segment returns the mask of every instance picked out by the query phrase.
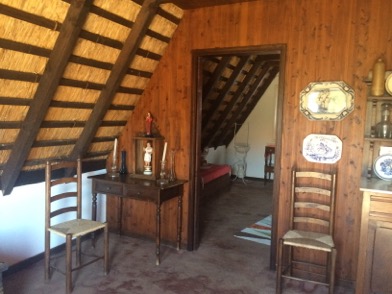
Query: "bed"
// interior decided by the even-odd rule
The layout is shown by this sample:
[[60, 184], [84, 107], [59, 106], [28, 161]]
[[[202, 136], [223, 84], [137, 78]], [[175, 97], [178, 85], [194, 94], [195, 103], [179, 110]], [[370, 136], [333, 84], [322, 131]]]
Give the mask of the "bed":
[[200, 167], [201, 191], [201, 200], [209, 196], [219, 193], [220, 191], [229, 189], [231, 181], [231, 166], [226, 164], [221, 165], [215, 164], [205, 164]]

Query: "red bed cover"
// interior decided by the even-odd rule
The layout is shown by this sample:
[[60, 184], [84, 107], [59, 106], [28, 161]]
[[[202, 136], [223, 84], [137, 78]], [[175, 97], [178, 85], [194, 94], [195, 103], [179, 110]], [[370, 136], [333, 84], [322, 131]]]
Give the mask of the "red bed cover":
[[201, 166], [200, 170], [202, 183], [202, 188], [206, 184], [214, 180], [215, 179], [220, 177], [226, 174], [230, 174], [231, 176], [231, 166], [227, 164], [220, 165], [210, 164], [206, 164], [208, 165]]

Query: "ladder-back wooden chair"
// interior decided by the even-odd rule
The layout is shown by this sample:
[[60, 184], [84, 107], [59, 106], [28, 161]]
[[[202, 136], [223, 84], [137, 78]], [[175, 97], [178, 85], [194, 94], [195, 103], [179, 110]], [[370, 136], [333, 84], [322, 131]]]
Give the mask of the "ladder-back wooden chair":
[[[45, 201], [45, 278], [47, 281], [51, 276], [51, 270], [55, 269], [66, 275], [66, 293], [72, 292], [72, 272], [101, 259], [104, 259], [104, 270], [107, 275], [109, 268], [109, 249], [108, 228], [107, 223], [83, 219], [81, 211], [82, 207], [82, 184], [81, 159], [75, 161], [66, 161], [54, 163], [46, 162], [45, 177], [46, 194]], [[100, 230], [104, 232], [104, 251], [102, 255], [96, 256], [91, 256], [82, 262], [81, 237], [89, 235]], [[65, 271], [52, 266], [50, 247], [51, 233], [65, 238], [66, 256], [65, 267]], [[75, 238], [76, 257], [74, 263], [72, 259], [72, 243]], [[74, 175], [76, 169], [76, 175]]]
[[[305, 281], [323, 285], [329, 287], [329, 293], [332, 294], [334, 290], [335, 266], [337, 252], [333, 238], [334, 226], [334, 218], [336, 187], [336, 173], [326, 173], [310, 171], [304, 171], [292, 170], [292, 176], [291, 195], [290, 218], [290, 228], [278, 242], [277, 275], [276, 293], [281, 293], [282, 279], [290, 279], [300, 281]], [[283, 264], [286, 256], [287, 263]]]

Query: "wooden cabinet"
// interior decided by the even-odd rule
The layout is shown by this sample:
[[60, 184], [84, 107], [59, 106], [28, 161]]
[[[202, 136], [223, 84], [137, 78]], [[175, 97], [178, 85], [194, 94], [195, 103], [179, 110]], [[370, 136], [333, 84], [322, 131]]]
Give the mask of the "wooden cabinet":
[[[389, 94], [385, 94], [382, 96], [373, 96], [369, 95], [367, 99], [367, 108], [365, 129], [364, 148], [364, 152], [362, 168], [362, 176], [370, 178], [376, 177], [373, 170], [373, 165], [374, 161], [380, 154], [380, 149], [383, 147], [392, 147], [392, 139], [378, 138], [376, 130], [376, 126], [382, 119], [382, 105], [385, 103], [392, 103], [392, 98]], [[367, 81], [368, 88], [370, 89], [371, 83]], [[391, 111], [391, 117], [392, 115], [392, 109]]]
[[[377, 294], [392, 293], [392, 186], [391, 182], [379, 179], [375, 174], [373, 165], [383, 147], [392, 147], [392, 140], [388, 134], [386, 138], [379, 134], [377, 125], [383, 118], [386, 119], [388, 114], [392, 115], [383, 104], [392, 103], [392, 97], [386, 93], [382, 96], [373, 96], [369, 95], [367, 99], [367, 108], [364, 143], [364, 154], [363, 159], [361, 184], [360, 189], [363, 193], [358, 262], [356, 281], [356, 294], [368, 294], [372, 293]], [[370, 93], [371, 82], [367, 82], [368, 88]]]
[[363, 177], [361, 180], [361, 191], [363, 192], [361, 224], [359, 253], [358, 258], [358, 268], [356, 280], [356, 294], [368, 294], [373, 293], [375, 294], [392, 293], [392, 188], [391, 183], [374, 178], [370, 179]]

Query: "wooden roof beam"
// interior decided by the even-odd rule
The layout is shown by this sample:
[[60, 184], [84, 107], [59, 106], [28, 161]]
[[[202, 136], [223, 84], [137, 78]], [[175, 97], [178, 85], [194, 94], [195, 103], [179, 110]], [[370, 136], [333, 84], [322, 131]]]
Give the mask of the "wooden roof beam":
[[276, 75], [279, 71], [279, 64], [271, 70], [267, 65], [258, 78], [258, 79], [249, 91], [247, 99], [242, 102], [238, 107], [238, 112], [235, 116], [231, 118], [223, 132], [222, 136], [220, 138], [219, 145], [228, 145], [233, 138], [234, 134], [232, 131], [230, 126], [234, 126], [235, 123], [239, 124], [243, 124], [250, 113], [254, 108], [258, 102], [262, 97]]
[[213, 73], [211, 79], [210, 77], [207, 83], [203, 89], [203, 93], [204, 92], [202, 96], [203, 100], [207, 100], [213, 91], [213, 90], [219, 82], [219, 80], [230, 61], [230, 56], [224, 56], [216, 67]]
[[227, 116], [229, 115], [233, 108], [237, 103], [237, 101], [243, 94], [246, 88], [249, 84], [254, 78], [256, 74], [258, 69], [263, 63], [262, 59], [257, 57], [256, 61], [236, 91], [235, 95], [232, 97], [230, 102], [225, 108], [225, 109], [221, 115], [220, 113], [220, 118], [219, 121], [223, 122], [220, 124], [216, 124], [211, 132], [212, 136], [211, 137], [210, 135], [206, 145], [204, 146], [210, 146], [210, 145], [218, 134], [218, 130], [222, 128], [222, 124], [226, 121]]
[[52, 98], [62, 77], [70, 56], [77, 41], [83, 25], [88, 15], [92, 0], [74, 0], [68, 10], [66, 17], [43, 74], [24, 122], [16, 140], [14, 146], [6, 163], [1, 178], [1, 183], [3, 195], [7, 195], [11, 193], [16, 182], [23, 165], [27, 158], [31, 148], [38, 133], [42, 121], [43, 121], [48, 109]]
[[103, 119], [105, 114], [112, 102], [114, 96], [120, 86], [122, 80], [126, 74], [129, 66], [135, 57], [139, 47], [146, 32], [158, 9], [160, 1], [158, 0], [145, 0], [136, 19], [133, 27], [125, 42], [109, 76], [105, 87], [101, 92], [99, 97], [87, 123], [81, 134], [70, 155], [71, 159], [75, 159], [79, 156], [84, 156], [93, 138]]
[[202, 129], [204, 130], [207, 126], [209, 118], [211, 118], [217, 110], [234, 84], [235, 84], [238, 78], [241, 74], [244, 67], [248, 62], [250, 58], [250, 56], [244, 56], [243, 58], [242, 56], [240, 61], [237, 65], [235, 69], [230, 76], [228, 81], [226, 83], [222, 90], [220, 91], [219, 95], [214, 101], [211, 106], [209, 110], [202, 114]]

